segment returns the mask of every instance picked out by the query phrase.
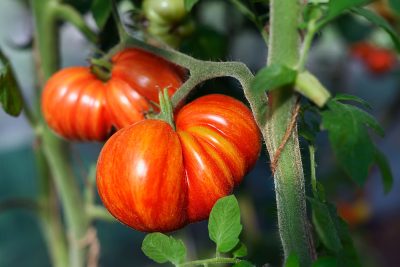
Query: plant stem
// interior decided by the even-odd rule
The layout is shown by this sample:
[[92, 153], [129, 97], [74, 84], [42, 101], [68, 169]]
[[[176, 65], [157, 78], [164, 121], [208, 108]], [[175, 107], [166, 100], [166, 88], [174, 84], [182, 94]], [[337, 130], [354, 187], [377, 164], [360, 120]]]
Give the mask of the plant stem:
[[233, 264], [238, 263], [241, 261], [240, 259], [232, 258], [217, 257], [215, 258], [200, 260], [198, 260], [187, 262], [177, 265], [177, 266], [181, 267], [186, 266], [193, 266], [215, 264], [229, 264], [229, 263]]
[[111, 1], [112, 5], [112, 14], [117, 27], [118, 33], [120, 40], [121, 43], [125, 42], [129, 37], [126, 31], [125, 30], [119, 14], [118, 7], [116, 1], [117, 0], [105, 0], [107, 1]]
[[316, 170], [315, 153], [315, 149], [314, 145], [309, 145], [310, 163], [311, 179], [312, 191], [315, 198], [318, 198], [317, 183], [316, 174]]
[[93, 43], [97, 43], [97, 34], [89, 28], [84, 20], [80, 14], [74, 8], [67, 4], [58, 4], [51, 7], [53, 8], [52, 12], [54, 12], [54, 14], [58, 19], [63, 20], [70, 23], [76, 27], [85, 37]]
[[35, 154], [36, 164], [38, 170], [40, 187], [39, 188], [39, 197], [38, 201], [39, 205], [39, 209], [38, 213], [41, 224], [42, 231], [44, 235], [50, 254], [52, 265], [58, 267], [68, 267], [68, 254], [66, 238], [63, 231], [63, 227], [56, 196], [50, 176], [49, 167], [41, 147], [35, 146], [34, 150]]
[[103, 206], [95, 205], [89, 205], [86, 207], [86, 211], [91, 220], [99, 220], [111, 222], [117, 222], [117, 221]]
[[[68, 229], [69, 245], [69, 262], [68, 266], [79, 267], [84, 265], [85, 255], [86, 250], [78, 243], [85, 235], [89, 226], [89, 221], [85, 213], [85, 209], [80, 208], [83, 202], [76, 179], [73, 175], [69, 165], [70, 163], [65, 143], [55, 136], [48, 127], [42, 117], [40, 121], [42, 130], [39, 135], [41, 142], [41, 148], [45, 157], [57, 190], [61, 198], [62, 205], [64, 209]], [[56, 12], [55, 6], [61, 3], [57, 0], [31, 0], [35, 18], [35, 42], [39, 61], [40, 85], [43, 86], [44, 82], [55, 72], [59, 69], [59, 52], [58, 47], [59, 41]], [[45, 200], [49, 202], [55, 199], [49, 198]], [[52, 184], [48, 180], [47, 184]]]
[[141, 49], [157, 55], [171, 62], [190, 70], [190, 78], [181, 86], [179, 90], [175, 92], [171, 100], [174, 107], [177, 107], [197, 85], [207, 80], [215, 78], [228, 76], [237, 79], [243, 88], [245, 96], [250, 104], [252, 110], [260, 129], [264, 128], [265, 121], [265, 114], [267, 106], [267, 96], [256, 94], [251, 90], [251, 83], [254, 77], [254, 76], [244, 63], [238, 62], [216, 62], [199, 60], [175, 50], [169, 49], [164, 49], [152, 46], [134, 38], [128, 38], [125, 43], [121, 43], [114, 47], [104, 58], [110, 58], [112, 55], [126, 47], [133, 47]]
[[[294, 252], [299, 258], [301, 266], [310, 266], [315, 254], [306, 211], [305, 181], [303, 171], [297, 131], [297, 126], [295, 126], [280, 154], [274, 175], [279, 228], [285, 259]], [[294, 68], [298, 65], [300, 41], [298, 30], [298, 25], [301, 13], [300, 0], [271, 0], [270, 5], [271, 18], [270, 23], [270, 36], [268, 64], [279, 64]], [[296, 105], [296, 97], [292, 88], [282, 88], [271, 92], [272, 99], [268, 111], [268, 122], [266, 127], [263, 131], [271, 161], [273, 161], [290, 123], [293, 111]]]

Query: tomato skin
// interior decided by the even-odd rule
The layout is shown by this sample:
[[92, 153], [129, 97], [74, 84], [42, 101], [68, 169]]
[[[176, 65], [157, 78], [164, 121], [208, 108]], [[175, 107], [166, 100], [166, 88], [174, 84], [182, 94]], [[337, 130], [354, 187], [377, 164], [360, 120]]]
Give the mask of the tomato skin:
[[47, 83], [42, 95], [42, 111], [45, 119], [50, 127], [56, 132], [68, 139], [79, 140], [104, 140], [111, 130], [111, 125], [109, 122], [109, 118], [105, 103], [105, 85], [94, 76], [87, 67], [70, 67], [62, 70], [53, 75]]
[[260, 151], [260, 133], [251, 113], [243, 103], [230, 97], [221, 95], [209, 95], [198, 99], [183, 107], [176, 116], [176, 132], [165, 121], [155, 120], [144, 120], [121, 130], [115, 134], [107, 141], [100, 154], [97, 166], [97, 186], [99, 194], [105, 206], [118, 220], [135, 229], [147, 232], [161, 231], [165, 232], [178, 229], [187, 224], [208, 218], [212, 207], [218, 199], [231, 193], [235, 185], [239, 184], [245, 174], [254, 166]]
[[128, 48], [115, 55], [112, 59], [113, 67], [111, 71], [111, 77], [108, 81], [104, 82], [91, 73], [90, 67], [70, 67], [59, 71], [50, 78], [43, 89], [42, 100], [42, 109], [44, 117], [50, 127], [62, 137], [72, 140], [89, 140], [104, 141], [110, 134], [113, 127], [119, 129], [143, 119], [146, 112], [157, 107], [150, 102], [158, 103], [158, 91], [168, 87], [170, 96], [182, 85], [182, 71], [175, 66], [161, 58], [141, 50], [132, 48]]
[[[179, 144], [178, 136], [168, 124], [162, 121], [152, 120], [145, 120], [120, 130], [109, 139], [103, 148], [97, 164], [97, 186], [103, 203], [112, 213], [120, 221], [141, 231], [170, 231], [183, 226], [186, 220], [183, 210], [187, 202], [185, 192], [186, 188], [183, 170], [182, 153]], [[155, 139], [158, 147], [154, 148]]]

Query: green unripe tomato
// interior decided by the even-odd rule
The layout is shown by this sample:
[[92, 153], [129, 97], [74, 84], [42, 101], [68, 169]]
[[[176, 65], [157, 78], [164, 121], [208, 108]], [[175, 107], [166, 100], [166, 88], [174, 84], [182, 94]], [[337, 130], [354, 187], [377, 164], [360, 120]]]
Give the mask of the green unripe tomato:
[[184, 0], [144, 0], [142, 5], [143, 11], [146, 17], [151, 23], [162, 24], [173, 24], [179, 22], [184, 19], [187, 14], [184, 5]]

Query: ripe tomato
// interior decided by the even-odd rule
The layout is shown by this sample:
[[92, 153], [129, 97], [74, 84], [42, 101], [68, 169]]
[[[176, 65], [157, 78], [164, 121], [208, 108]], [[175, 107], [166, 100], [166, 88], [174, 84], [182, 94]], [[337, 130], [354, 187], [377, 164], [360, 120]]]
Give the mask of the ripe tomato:
[[373, 73], [378, 74], [384, 73], [390, 71], [394, 66], [396, 62], [396, 58], [395, 54], [391, 51], [387, 49], [377, 47], [369, 43], [365, 42], [360, 42], [355, 44], [351, 48], [351, 52], [353, 56], [362, 60], [367, 68]]
[[180, 71], [173, 65], [161, 58], [141, 50], [130, 48], [117, 53], [112, 59], [112, 67], [110, 79], [104, 82], [94, 75], [88, 67], [71, 67], [63, 69], [52, 76], [44, 87], [42, 98], [42, 109], [44, 117], [50, 127], [56, 132], [67, 139], [80, 140], [93, 140], [102, 141], [108, 137], [113, 127], [117, 129], [127, 126], [144, 118], [145, 113], [152, 108], [157, 109], [151, 101], [158, 103], [158, 92], [164, 88], [169, 88], [169, 94], [172, 95], [182, 83], [182, 76]]
[[121, 222], [137, 230], [149, 232], [158, 231], [166, 232], [178, 229], [187, 224], [208, 218], [211, 208], [218, 199], [231, 193], [234, 186], [240, 183], [246, 173], [254, 166], [261, 148], [259, 130], [249, 109], [239, 101], [227, 96], [214, 94], [202, 97], [183, 107], [175, 116], [176, 131], [167, 123], [160, 120], [145, 120], [120, 130], [107, 141], [100, 154], [97, 165], [97, 186], [99, 194], [106, 208]]

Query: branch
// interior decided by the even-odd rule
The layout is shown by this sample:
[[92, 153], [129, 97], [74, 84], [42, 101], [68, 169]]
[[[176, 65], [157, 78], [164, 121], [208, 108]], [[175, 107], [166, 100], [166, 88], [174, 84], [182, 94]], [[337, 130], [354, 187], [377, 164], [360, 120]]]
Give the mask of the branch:
[[96, 43], [98, 39], [96, 33], [91, 29], [88, 26], [79, 12], [77, 12], [74, 8], [67, 4], [60, 4], [59, 3], [52, 5], [52, 6], [51, 10], [56, 18], [70, 23], [76, 27], [87, 39], [93, 43]]
[[173, 49], [165, 49], [152, 46], [135, 38], [130, 37], [125, 43], [122, 43], [113, 48], [106, 57], [109, 58], [118, 51], [119, 51], [127, 47], [133, 47], [141, 49], [157, 55], [175, 64], [190, 70], [190, 77], [172, 97], [172, 103], [174, 107], [178, 106], [197, 85], [207, 80], [219, 77], [231, 77], [237, 79], [243, 88], [246, 97], [250, 105], [260, 129], [264, 128], [265, 122], [265, 114], [267, 103], [267, 95], [258, 95], [252, 92], [251, 87], [251, 81], [253, 80], [254, 76], [244, 63], [238, 62], [221, 62], [205, 61], [196, 59]]

